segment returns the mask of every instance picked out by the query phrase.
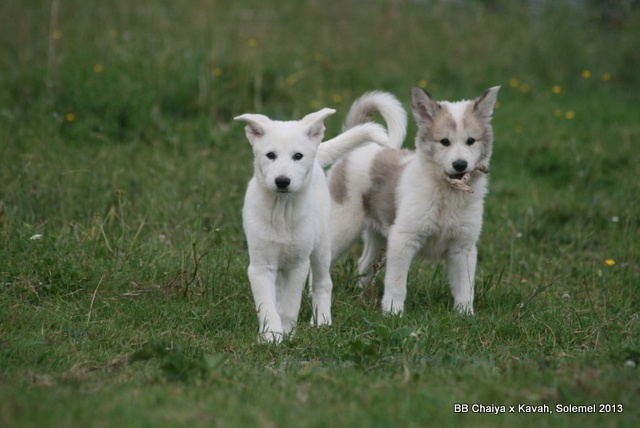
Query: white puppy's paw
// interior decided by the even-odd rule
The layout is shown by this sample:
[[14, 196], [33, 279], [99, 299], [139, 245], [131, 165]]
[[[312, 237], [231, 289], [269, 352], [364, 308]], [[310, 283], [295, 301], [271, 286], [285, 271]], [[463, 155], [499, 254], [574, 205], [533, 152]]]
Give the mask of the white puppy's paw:
[[474, 315], [473, 303], [469, 301], [465, 302], [459, 302], [455, 303], [454, 307], [455, 311], [461, 314], [466, 315]]
[[315, 327], [324, 326], [331, 326], [332, 322], [330, 318], [329, 319], [324, 317], [318, 320], [314, 317], [310, 320], [310, 324]]
[[382, 311], [387, 315], [401, 315], [404, 310], [404, 299], [390, 297], [388, 296], [384, 296], [381, 302]]
[[332, 325], [332, 320], [330, 312], [323, 312], [318, 314], [311, 317], [310, 324], [313, 326], [328, 326]]
[[283, 341], [284, 337], [284, 333], [282, 332], [269, 331], [259, 334], [258, 341], [260, 343], [268, 343], [279, 344]]

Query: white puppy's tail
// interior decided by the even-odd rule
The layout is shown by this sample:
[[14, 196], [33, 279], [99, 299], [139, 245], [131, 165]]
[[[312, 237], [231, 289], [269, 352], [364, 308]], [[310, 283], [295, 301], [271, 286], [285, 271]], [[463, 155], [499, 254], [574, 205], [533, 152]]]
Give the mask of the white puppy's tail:
[[397, 98], [387, 92], [374, 91], [366, 93], [354, 102], [347, 116], [343, 129], [347, 130], [359, 124], [371, 121], [372, 118], [377, 112], [383, 117], [387, 125], [389, 140], [388, 146], [394, 148], [400, 148], [404, 141], [407, 129], [407, 115], [405, 110]]
[[350, 151], [358, 147], [364, 143], [374, 142], [383, 146], [390, 146], [389, 137], [384, 127], [376, 123], [368, 122], [369, 123], [358, 124], [345, 131], [334, 138], [321, 143], [318, 147], [315, 159], [323, 168], [332, 165], [341, 157]]

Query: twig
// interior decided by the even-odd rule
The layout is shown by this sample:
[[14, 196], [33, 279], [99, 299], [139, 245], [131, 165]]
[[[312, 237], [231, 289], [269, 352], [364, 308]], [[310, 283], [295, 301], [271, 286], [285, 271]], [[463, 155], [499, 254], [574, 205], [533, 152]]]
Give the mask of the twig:
[[192, 254], [194, 262], [194, 269], [193, 274], [190, 281], [185, 284], [184, 295], [183, 295], [186, 299], [189, 287], [196, 279], [200, 262], [210, 251], [206, 251], [198, 257], [196, 251], [196, 244], [194, 241], [192, 244]]
[[553, 279], [550, 283], [539, 287], [535, 290], [527, 297], [525, 301], [517, 305], [516, 309], [514, 311], [518, 311], [513, 318], [514, 321], [518, 321], [521, 317], [520, 311], [530, 304], [536, 297], [549, 288], [554, 285], [555, 285], [558, 280], [566, 276], [565, 274]]
[[97, 293], [98, 290], [104, 278], [104, 274], [103, 274], [98, 283], [93, 293], [89, 311], [87, 315], [87, 324], [90, 323], [90, 320], [94, 303]]

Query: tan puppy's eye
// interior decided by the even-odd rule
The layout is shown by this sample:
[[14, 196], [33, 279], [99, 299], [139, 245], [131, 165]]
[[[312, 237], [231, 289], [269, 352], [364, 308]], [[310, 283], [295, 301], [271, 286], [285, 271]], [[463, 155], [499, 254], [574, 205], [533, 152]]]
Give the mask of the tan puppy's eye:
[[467, 139], [466, 144], [470, 146], [474, 144], [476, 141], [475, 139], [470, 137], [470, 138]]
[[441, 144], [446, 147], [451, 145], [450, 144], [450, 143], [449, 139], [445, 138], [441, 140], [440, 139], [440, 144]]

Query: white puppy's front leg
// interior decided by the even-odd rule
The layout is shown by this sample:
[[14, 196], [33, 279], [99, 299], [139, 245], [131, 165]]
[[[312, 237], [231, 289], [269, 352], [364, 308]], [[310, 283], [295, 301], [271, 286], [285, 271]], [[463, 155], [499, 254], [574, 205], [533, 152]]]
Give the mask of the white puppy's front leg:
[[474, 281], [477, 258], [477, 249], [474, 243], [469, 247], [455, 247], [449, 250], [447, 257], [447, 270], [449, 282], [452, 294], [454, 298], [454, 307], [458, 312], [470, 315], [474, 313], [473, 307], [474, 293]]
[[311, 255], [312, 285], [312, 298], [313, 312], [311, 322], [312, 325], [332, 325], [331, 306], [332, 290], [333, 286], [330, 274], [331, 257], [330, 252], [330, 245], [326, 241], [325, 244], [316, 249]]
[[273, 342], [278, 343], [282, 341], [284, 332], [280, 316], [278, 313], [276, 299], [276, 275], [275, 271], [267, 266], [260, 266], [250, 265], [248, 269], [248, 275], [252, 290], [256, 309], [258, 314], [259, 326], [259, 336], [262, 341]]
[[309, 260], [307, 259], [302, 262], [286, 270], [281, 271], [278, 278], [276, 291], [278, 310], [282, 324], [283, 330], [285, 334], [291, 333], [295, 327], [297, 320], [301, 304], [302, 295], [306, 278], [309, 272]]
[[397, 232], [395, 227], [392, 227], [389, 234], [388, 242], [386, 272], [384, 284], [384, 292], [381, 304], [384, 312], [390, 314], [398, 314], [403, 313], [407, 290], [407, 275], [414, 257], [420, 249], [420, 241], [415, 234], [406, 234]]

